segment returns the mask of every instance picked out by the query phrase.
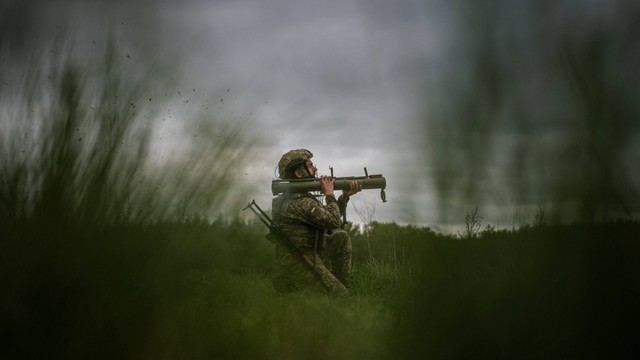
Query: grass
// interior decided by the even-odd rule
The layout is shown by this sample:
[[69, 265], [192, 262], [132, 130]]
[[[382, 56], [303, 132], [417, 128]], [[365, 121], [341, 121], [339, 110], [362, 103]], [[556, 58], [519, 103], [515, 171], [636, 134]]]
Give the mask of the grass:
[[[226, 226], [176, 225], [168, 232], [166, 224], [144, 227], [125, 227], [92, 239], [87, 247], [57, 243], [37, 253], [30, 251], [30, 245], [13, 245], [14, 263], [4, 262], [3, 283], [10, 289], [3, 301], [4, 332], [11, 345], [5, 348], [9, 355], [30, 356], [93, 357], [120, 358], [289, 358], [355, 358], [366, 353], [369, 358], [386, 353], [386, 338], [393, 319], [393, 309], [384, 300], [385, 292], [369, 284], [384, 285], [385, 275], [378, 273], [375, 281], [362, 282], [349, 298], [335, 298], [308, 293], [277, 295], [271, 286], [270, 269], [272, 258], [271, 245], [262, 238], [259, 228], [249, 231], [250, 226], [242, 225], [253, 240], [242, 245], [233, 246], [241, 237], [227, 235], [238, 231], [237, 224]], [[365, 277], [368, 270], [363, 268], [359, 273]]]
[[424, 264], [415, 295], [419, 300], [405, 323], [407, 327], [399, 349], [406, 356], [420, 353], [432, 358], [469, 357], [539, 358], [551, 355], [563, 357], [619, 357], [625, 352], [638, 350], [631, 335], [637, 330], [640, 317], [636, 304], [640, 297], [637, 281], [640, 269], [635, 260], [640, 250], [637, 235], [639, 222], [582, 224], [529, 227], [511, 232], [490, 232], [478, 238], [444, 242], [436, 240], [430, 251], [422, 253]]
[[[635, 305], [640, 296], [635, 280], [640, 274], [635, 261], [640, 247], [633, 235], [639, 230], [636, 222], [602, 224], [531, 227], [516, 231], [487, 233], [471, 240], [442, 236], [427, 238], [410, 249], [413, 258], [397, 265], [384, 259], [383, 253], [355, 254], [353, 295], [340, 299], [308, 292], [277, 296], [270, 283], [273, 248], [264, 238], [260, 224], [222, 223], [210, 224], [163, 223], [143, 225], [124, 225], [84, 238], [67, 230], [68, 238], [24, 236], [19, 242], [3, 242], [2, 281], [8, 295], [2, 298], [3, 338], [8, 340], [4, 350], [9, 357], [188, 358], [378, 358], [411, 357], [418, 353], [436, 357], [513, 355], [537, 357], [552, 353], [603, 354], [633, 348], [632, 329], [639, 317]], [[396, 224], [377, 224], [380, 233], [371, 232], [374, 248], [384, 249], [379, 236]], [[395, 240], [410, 245], [409, 229]], [[355, 236], [354, 242], [366, 241]]]
[[363, 297], [355, 297], [348, 299], [339, 299], [303, 293], [280, 296], [274, 293], [268, 277], [254, 273], [235, 275], [222, 272], [191, 272], [186, 280], [195, 291], [187, 296], [177, 306], [166, 309], [158, 323], [157, 333], [147, 338], [154, 353], [151, 357], [172, 358], [178, 355], [190, 357], [205, 357], [214, 354], [220, 358], [324, 358], [329, 357], [343, 359], [355, 358], [363, 354], [378, 355], [384, 343], [383, 334], [390, 320], [388, 311], [379, 303]]

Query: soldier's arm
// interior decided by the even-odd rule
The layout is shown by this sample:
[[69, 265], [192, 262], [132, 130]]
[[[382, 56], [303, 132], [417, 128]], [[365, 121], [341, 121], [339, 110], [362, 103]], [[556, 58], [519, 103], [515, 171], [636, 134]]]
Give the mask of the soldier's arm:
[[326, 197], [326, 205], [324, 206], [314, 199], [305, 197], [299, 198], [293, 206], [295, 211], [300, 218], [304, 219], [304, 222], [310, 225], [325, 229], [336, 229], [340, 227], [341, 223], [341, 215], [338, 203], [334, 196], [332, 195]]
[[350, 184], [350, 189], [347, 191], [343, 191], [343, 193], [337, 200], [341, 215], [347, 214], [346, 213], [347, 203], [352, 195], [356, 194], [362, 190], [362, 186], [357, 183], [359, 182], [355, 181], [351, 181]]
[[346, 214], [347, 204], [349, 200], [349, 196], [341, 195], [340, 195], [337, 201], [337, 204], [340, 211], [341, 216], [342, 215]]

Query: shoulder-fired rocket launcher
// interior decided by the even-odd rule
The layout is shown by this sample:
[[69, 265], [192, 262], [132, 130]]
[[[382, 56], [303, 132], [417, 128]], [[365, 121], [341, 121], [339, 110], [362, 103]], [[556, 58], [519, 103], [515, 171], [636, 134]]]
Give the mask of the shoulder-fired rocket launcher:
[[[331, 167], [332, 177], [334, 180], [334, 189], [339, 190], [350, 190], [350, 185], [351, 181], [355, 181], [360, 185], [362, 189], [381, 189], [381, 200], [386, 203], [386, 195], [385, 191], [386, 185], [386, 180], [381, 174], [369, 175], [365, 167], [365, 176], [337, 177], [333, 177], [333, 170]], [[317, 178], [311, 179], [273, 179], [271, 188], [273, 196], [283, 193], [303, 193], [321, 190], [321, 181]]]

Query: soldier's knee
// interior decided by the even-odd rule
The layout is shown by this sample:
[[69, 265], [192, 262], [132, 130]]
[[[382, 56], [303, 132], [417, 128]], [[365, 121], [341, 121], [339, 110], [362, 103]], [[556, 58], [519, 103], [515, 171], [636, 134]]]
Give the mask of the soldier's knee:
[[338, 251], [350, 251], [352, 246], [351, 245], [351, 241], [350, 236], [347, 232], [342, 230], [339, 230], [334, 232], [331, 236], [331, 241], [333, 245], [332, 247]]
[[342, 230], [337, 230], [332, 234], [332, 238], [338, 241], [347, 243], [350, 242], [350, 236], [346, 231]]

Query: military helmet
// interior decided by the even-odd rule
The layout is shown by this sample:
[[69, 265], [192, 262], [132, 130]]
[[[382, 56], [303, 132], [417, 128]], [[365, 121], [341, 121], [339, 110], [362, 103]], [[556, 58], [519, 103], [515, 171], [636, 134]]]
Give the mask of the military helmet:
[[309, 150], [305, 149], [295, 149], [297, 150], [292, 150], [284, 154], [281, 158], [278, 164], [278, 169], [279, 177], [283, 179], [286, 175], [286, 170], [287, 166], [295, 160], [303, 159], [305, 161], [310, 159], [314, 156]]

